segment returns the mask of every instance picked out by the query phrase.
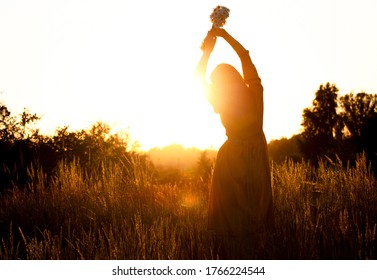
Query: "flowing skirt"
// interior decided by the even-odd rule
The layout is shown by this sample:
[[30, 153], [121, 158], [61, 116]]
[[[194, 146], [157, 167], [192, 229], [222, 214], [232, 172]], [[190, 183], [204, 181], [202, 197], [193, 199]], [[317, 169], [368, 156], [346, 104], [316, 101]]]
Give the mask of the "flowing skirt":
[[[250, 242], [259, 242], [260, 235], [273, 226], [273, 206], [272, 201], [271, 178], [267, 150], [267, 145], [264, 134], [262, 133], [249, 140], [234, 140], [228, 139], [219, 150], [215, 166], [210, 194], [209, 206], [208, 225], [209, 230], [213, 230], [215, 234], [221, 237], [225, 243], [230, 243], [227, 250], [237, 251], [237, 248], [251, 247]], [[237, 252], [235, 252], [232, 256], [237, 257]], [[248, 244], [241, 244], [247, 241]]]

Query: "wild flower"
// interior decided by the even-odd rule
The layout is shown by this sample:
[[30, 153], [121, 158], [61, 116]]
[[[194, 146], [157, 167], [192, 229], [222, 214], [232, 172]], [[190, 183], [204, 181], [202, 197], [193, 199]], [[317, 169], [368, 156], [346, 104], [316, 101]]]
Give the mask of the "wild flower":
[[226, 21], [226, 20], [229, 16], [229, 14], [230, 10], [227, 8], [223, 6], [218, 6], [214, 8], [213, 11], [210, 16], [211, 22], [213, 23], [213, 27], [218, 28], [219, 28], [225, 25]]

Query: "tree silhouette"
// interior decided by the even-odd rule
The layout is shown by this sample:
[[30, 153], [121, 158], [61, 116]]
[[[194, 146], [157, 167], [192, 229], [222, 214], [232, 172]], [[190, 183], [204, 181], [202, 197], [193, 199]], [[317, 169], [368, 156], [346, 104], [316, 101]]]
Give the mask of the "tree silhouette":
[[300, 152], [298, 144], [300, 140], [301, 136], [302, 135], [295, 135], [288, 139], [284, 137], [278, 140], [271, 140], [268, 144], [268, 146], [269, 158], [276, 163], [283, 163], [285, 160], [289, 159], [295, 161], [300, 161], [302, 157], [302, 155]]
[[35, 114], [31, 114], [26, 108], [20, 115], [13, 115], [4, 104], [0, 104], [0, 191], [10, 187], [16, 182], [21, 185], [26, 183], [27, 176], [27, 170], [36, 155], [36, 147], [38, 146], [40, 138], [39, 130], [34, 127], [34, 125], [40, 118]]
[[355, 95], [351, 93], [341, 97], [339, 101], [342, 109], [340, 116], [342, 122], [345, 128], [347, 147], [347, 151], [349, 155], [353, 155], [353, 159], [355, 159], [357, 153], [365, 152], [367, 154], [367, 158], [371, 161], [376, 172], [377, 158], [377, 150], [376, 146], [377, 140], [377, 94], [368, 94], [363, 92]]
[[304, 128], [302, 135], [302, 140], [299, 142], [301, 150], [308, 159], [316, 162], [319, 156], [328, 155], [332, 155], [336, 150], [336, 142], [341, 136], [341, 128], [339, 124], [339, 119], [337, 113], [337, 106], [338, 88], [334, 85], [327, 84], [325, 85], [321, 85], [315, 94], [315, 98], [312, 104], [312, 107], [304, 109], [303, 114], [303, 120], [302, 125]]
[[25, 108], [21, 114], [17, 116], [13, 116], [6, 106], [4, 104], [0, 104], [0, 141], [5, 142], [12, 142], [20, 140], [33, 139], [38, 139], [39, 134], [39, 130], [32, 126], [41, 118], [36, 114], [32, 114]]
[[301, 151], [305, 157], [315, 163], [320, 157], [325, 156], [332, 157], [336, 154], [344, 163], [355, 161], [358, 154], [365, 152], [375, 171], [377, 170], [377, 95], [362, 92], [355, 95], [351, 93], [343, 96], [338, 99], [338, 90], [335, 85], [330, 85], [328, 82], [325, 86], [321, 85], [315, 96], [312, 107], [304, 109], [302, 125], [304, 128], [299, 144]]
[[129, 138], [124, 134], [112, 134], [109, 125], [99, 122], [95, 124], [88, 130], [84, 130], [73, 132], [69, 131], [68, 126], [56, 130], [55, 136], [44, 136], [39, 134], [39, 130], [35, 126], [40, 117], [35, 114], [31, 114], [26, 108], [20, 115], [12, 115], [9, 109], [0, 102], [0, 192], [15, 185], [19, 187], [26, 186], [30, 178], [28, 170], [32, 167], [37, 167], [47, 175], [46, 178], [51, 179], [59, 162], [63, 161], [68, 164], [73, 162], [85, 172], [82, 173], [92, 177], [100, 176], [104, 163], [109, 164], [119, 163], [122, 168], [122, 172], [125, 177], [130, 176], [133, 167], [131, 158], [132, 154], [128, 145]]
[[130, 153], [128, 150], [128, 139], [126, 135], [111, 134], [111, 129], [109, 125], [101, 122], [97, 122], [88, 130], [75, 131], [75, 132], [70, 131], [68, 126], [58, 129], [53, 137], [47, 140], [48, 145], [52, 147], [57, 157], [58, 161], [63, 160], [67, 162], [77, 161], [81, 168], [82, 168], [90, 175], [97, 173], [101, 169], [104, 162], [113, 163], [121, 161], [125, 169], [131, 168]]
[[377, 111], [377, 95], [373, 95], [362, 92], [355, 95], [351, 93], [339, 98], [340, 106], [342, 107], [342, 111], [340, 114], [341, 119], [345, 126], [349, 135], [352, 139], [361, 139], [364, 126], [373, 118]]

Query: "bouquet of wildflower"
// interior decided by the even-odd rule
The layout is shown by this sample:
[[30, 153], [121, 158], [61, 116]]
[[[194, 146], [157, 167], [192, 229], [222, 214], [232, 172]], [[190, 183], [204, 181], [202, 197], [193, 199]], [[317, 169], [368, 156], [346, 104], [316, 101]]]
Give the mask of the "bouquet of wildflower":
[[229, 14], [230, 10], [227, 8], [223, 6], [218, 6], [214, 8], [213, 11], [210, 16], [210, 19], [213, 24], [214, 29], [215, 28], [219, 28], [225, 25], [226, 21], [226, 20], [229, 16]]
[[[213, 11], [210, 16], [210, 19], [212, 23], [212, 28], [220, 28], [224, 26], [229, 15], [230, 10], [227, 8], [223, 6], [218, 6], [213, 9]], [[206, 47], [208, 40], [213, 40], [213, 37], [216, 37], [211, 34], [211, 30], [210, 30], [207, 35], [207, 36], [202, 43], [201, 48], [203, 51], [207, 48]]]

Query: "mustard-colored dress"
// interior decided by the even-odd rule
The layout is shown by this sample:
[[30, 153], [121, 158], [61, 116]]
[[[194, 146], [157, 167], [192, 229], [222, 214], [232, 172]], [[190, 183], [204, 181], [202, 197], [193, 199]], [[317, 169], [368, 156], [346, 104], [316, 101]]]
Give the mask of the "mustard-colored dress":
[[248, 90], [226, 96], [213, 94], [209, 99], [213, 106], [215, 111], [219, 113], [227, 135], [228, 139], [219, 150], [215, 166], [210, 194], [208, 225], [209, 229], [220, 235], [246, 240], [273, 223], [273, 210], [270, 172], [266, 141], [263, 129], [263, 88], [257, 72], [247, 52], [241, 58], [244, 80]]

